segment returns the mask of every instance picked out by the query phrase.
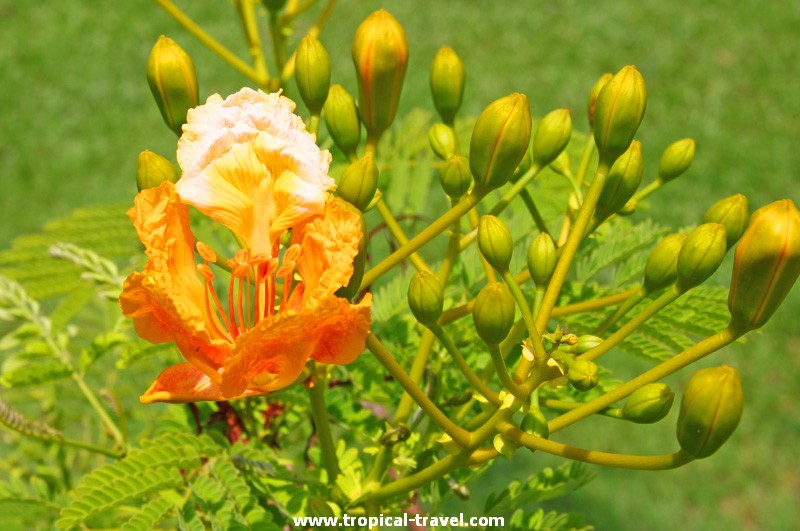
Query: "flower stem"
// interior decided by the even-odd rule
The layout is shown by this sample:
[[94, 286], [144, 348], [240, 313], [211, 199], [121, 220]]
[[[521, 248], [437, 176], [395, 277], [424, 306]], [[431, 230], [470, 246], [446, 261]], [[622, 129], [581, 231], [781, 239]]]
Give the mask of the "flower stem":
[[693, 457], [681, 450], [672, 454], [650, 456], [617, 454], [579, 448], [542, 438], [525, 432], [509, 423], [499, 425], [499, 430], [504, 436], [533, 450], [537, 450], [574, 460], [597, 465], [618, 468], [642, 470], [664, 470], [676, 468], [692, 461]]
[[219, 57], [229, 64], [235, 69], [260, 86], [264, 86], [268, 83], [269, 79], [264, 77], [260, 77], [257, 71], [234, 54], [207, 33], [189, 17], [169, 0], [153, 0], [185, 29]]
[[488, 401], [496, 406], [501, 406], [501, 401], [496, 392], [490, 389], [472, 370], [450, 337], [439, 325], [431, 327], [432, 331], [452, 357], [459, 369], [475, 390], [485, 397]]
[[238, 0], [236, 4], [240, 14], [249, 50], [256, 73], [260, 79], [265, 80], [264, 87], [270, 78], [267, 65], [264, 57], [258, 27], [258, 23], [254, 7], [255, 0]]
[[312, 415], [324, 461], [327, 474], [328, 483], [331, 485], [335, 484], [336, 477], [341, 473], [330, 424], [330, 420], [326, 408], [324, 394], [326, 384], [327, 386], [325, 375], [319, 371], [316, 363], [312, 361], [310, 365], [313, 374], [312, 383], [308, 388]]
[[[313, 25], [306, 34], [315, 37], [319, 35], [327, 22], [336, 4], [336, 0], [328, 0], [327, 4]], [[296, 49], [286, 62], [280, 74], [281, 82], [284, 83], [291, 78], [295, 70]], [[300, 7], [297, 11], [285, 20], [286, 25], [294, 18], [307, 8], [314, 0]]]
[[[376, 203], [377, 209], [387, 227], [400, 246], [407, 245], [409, 240], [386, 203], [381, 196]], [[417, 252], [413, 252], [409, 258], [413, 266], [419, 271], [431, 272], [430, 268]]]
[[655, 382], [729, 344], [742, 335], [736, 331], [729, 327], [709, 337], [616, 388], [587, 403], [552, 420], [547, 424], [551, 434], [607, 407], [625, 398], [644, 385]]
[[619, 306], [602, 322], [592, 331], [592, 335], [602, 336], [612, 326], [623, 317], [635, 306], [647, 296], [647, 294], [643, 288], [633, 294]]

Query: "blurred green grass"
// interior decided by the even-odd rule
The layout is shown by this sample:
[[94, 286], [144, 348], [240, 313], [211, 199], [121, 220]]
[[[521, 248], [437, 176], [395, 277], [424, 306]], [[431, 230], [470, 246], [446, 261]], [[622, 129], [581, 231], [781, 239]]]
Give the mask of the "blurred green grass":
[[[322, 38], [332, 56], [334, 80], [354, 91], [348, 44], [359, 21], [380, 6], [389, 9], [406, 28], [412, 55], [401, 107], [430, 107], [427, 84], [428, 65], [439, 45], [452, 45], [464, 60], [468, 71], [465, 114], [477, 114], [489, 101], [515, 90], [528, 94], [537, 117], [558, 106], [571, 108], [577, 129], [586, 129], [586, 91], [601, 73], [636, 63], [648, 82], [649, 102], [641, 132], [650, 177], [666, 144], [688, 135], [697, 139], [697, 157], [691, 171], [651, 200], [649, 214], [675, 226], [695, 223], [712, 201], [740, 191], [749, 197], [753, 208], [782, 197], [800, 198], [800, 122], [799, 3], [743, 0], [733, 6], [722, 1], [659, 2], [655, 0], [590, 3], [578, 0], [515, 2], [341, 0]], [[98, 0], [78, 2], [23, 2], [0, 0], [0, 84], [5, 90], [0, 107], [0, 246], [6, 247], [14, 236], [35, 230], [46, 221], [84, 205], [133, 197], [136, 156], [143, 148], [174, 155], [175, 136], [163, 126], [144, 79], [144, 62], [158, 34], [174, 37], [196, 59], [202, 98], [213, 92], [228, 93], [247, 83], [178, 27], [150, 1], [120, 0], [111, 8]], [[746, 345], [729, 348], [712, 359], [736, 366], [743, 375], [748, 404], [738, 433], [715, 457], [676, 471], [657, 474], [596, 469], [597, 479], [557, 507], [584, 512], [599, 529], [777, 529], [790, 527], [796, 513], [796, 495], [800, 490], [800, 404], [796, 391], [800, 382], [800, 333], [794, 317], [800, 312], [800, 294], [796, 288], [776, 318]], [[564, 440], [605, 450], [659, 452], [673, 448], [674, 416], [654, 427], [622, 426], [602, 418], [565, 431]], [[182, 2], [184, 6], [207, 30], [245, 58], [245, 48], [228, 2]], [[491, 477], [498, 484], [552, 459], [538, 455], [516, 457]]]

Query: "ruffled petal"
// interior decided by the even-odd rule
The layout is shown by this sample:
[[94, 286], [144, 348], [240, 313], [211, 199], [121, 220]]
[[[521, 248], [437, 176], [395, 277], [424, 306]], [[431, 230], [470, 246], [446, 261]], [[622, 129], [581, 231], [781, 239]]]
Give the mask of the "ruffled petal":
[[218, 384], [213, 381], [209, 376], [200, 371], [190, 363], [184, 363], [171, 366], [162, 372], [146, 392], [140, 398], [140, 403], [147, 404], [158, 402], [181, 403], [203, 401], [217, 401], [266, 394], [255, 390], [247, 389], [238, 397], [224, 397]]
[[298, 263], [298, 269], [305, 285], [303, 299], [304, 303], [332, 296], [339, 288], [347, 284], [353, 273], [353, 262], [357, 254], [362, 235], [361, 228], [361, 220], [359, 214], [353, 211], [347, 203], [337, 198], [332, 198], [326, 205], [323, 215], [314, 219], [304, 227], [302, 235], [302, 253]]
[[171, 183], [165, 182], [159, 187], [145, 190], [137, 195], [134, 206], [128, 213], [146, 250], [148, 259], [143, 272], [131, 274], [125, 281], [119, 301], [124, 315], [133, 318], [135, 328], [140, 337], [154, 343], [174, 341], [185, 358], [208, 375], [214, 377], [228, 355], [230, 345], [215, 333], [205, 310], [204, 285], [197, 276], [194, 260], [194, 239], [189, 229], [188, 208], [181, 202]]
[[353, 362], [365, 349], [365, 339], [370, 332], [371, 320], [371, 294], [366, 294], [363, 300], [356, 304], [351, 304], [343, 298], [330, 298], [324, 301], [317, 311], [320, 318], [316, 326], [319, 331], [319, 340], [310, 358], [320, 362], [343, 365]]

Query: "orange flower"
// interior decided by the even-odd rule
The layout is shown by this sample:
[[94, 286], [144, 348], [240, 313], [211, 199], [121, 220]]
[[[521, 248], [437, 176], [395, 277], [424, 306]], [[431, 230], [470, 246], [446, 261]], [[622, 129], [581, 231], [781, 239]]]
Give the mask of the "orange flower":
[[[139, 193], [129, 214], [149, 257], [143, 271], [128, 276], [119, 300], [124, 314], [133, 318], [136, 332], [152, 343], [175, 342], [186, 362], [167, 368], [140, 399], [143, 403], [221, 400], [265, 394], [295, 382], [308, 360], [340, 364], [351, 363], [362, 351], [371, 323], [369, 294], [357, 305], [334, 295], [350, 279], [361, 236], [360, 216], [343, 201], [330, 196], [326, 172], [329, 155], [313, 146], [313, 138], [291, 112], [293, 104], [284, 98], [246, 89], [224, 101], [213, 96], [206, 105], [191, 111], [179, 147], [179, 161], [185, 173], [177, 185], [167, 182]], [[193, 239], [186, 202], [229, 227], [244, 245], [226, 264], [231, 271], [226, 298], [216, 294], [212, 266], [219, 259], [208, 246]], [[221, 134], [208, 107], [228, 103], [244, 96], [244, 110], [226, 124], [228, 131]], [[292, 244], [281, 250], [280, 235], [292, 228]], [[270, 126], [269, 120], [237, 122], [243, 115], [275, 118]], [[195, 250], [202, 263], [196, 263]]]

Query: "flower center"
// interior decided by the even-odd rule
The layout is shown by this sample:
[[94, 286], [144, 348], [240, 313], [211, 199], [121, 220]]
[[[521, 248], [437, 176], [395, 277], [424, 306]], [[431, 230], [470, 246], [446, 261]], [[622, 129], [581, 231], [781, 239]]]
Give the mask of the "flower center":
[[262, 320], [286, 309], [294, 293], [302, 289], [302, 282], [293, 287], [293, 280], [298, 261], [301, 255], [301, 247], [297, 244], [289, 246], [283, 254], [282, 260], [260, 253], [254, 255], [247, 249], [239, 249], [227, 263], [231, 272], [228, 288], [227, 307], [223, 306], [214, 287], [215, 276], [209, 264], [217, 262], [217, 255], [210, 247], [202, 242], [197, 242], [196, 248], [204, 263], [196, 266], [205, 284], [205, 307], [208, 318], [217, 333], [232, 342], [236, 340], [238, 336], [257, 325]]

